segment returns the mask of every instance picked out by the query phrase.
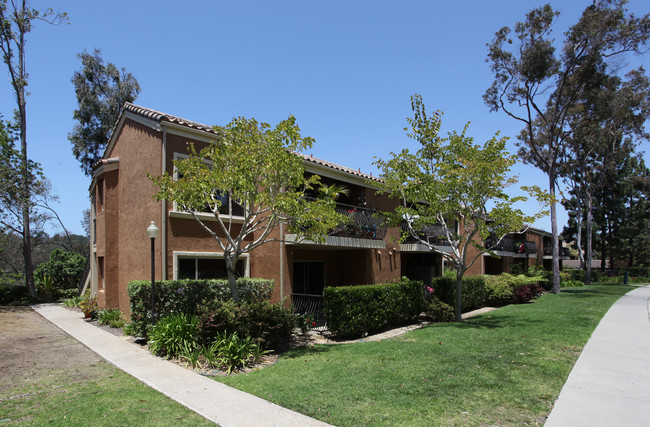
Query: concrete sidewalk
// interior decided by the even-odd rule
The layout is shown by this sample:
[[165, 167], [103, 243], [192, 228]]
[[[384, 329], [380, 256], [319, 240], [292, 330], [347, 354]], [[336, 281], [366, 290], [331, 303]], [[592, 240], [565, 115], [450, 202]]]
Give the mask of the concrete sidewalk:
[[122, 338], [111, 334], [85, 322], [81, 313], [66, 309], [56, 304], [41, 304], [33, 307], [35, 311], [117, 367], [153, 388], [208, 419], [223, 426], [326, 426], [326, 424], [225, 385], [190, 371], [153, 355]]
[[598, 325], [573, 368], [545, 425], [549, 427], [580, 426], [650, 426], [650, 324], [649, 315], [650, 287], [641, 287], [630, 292], [618, 300], [610, 309]]

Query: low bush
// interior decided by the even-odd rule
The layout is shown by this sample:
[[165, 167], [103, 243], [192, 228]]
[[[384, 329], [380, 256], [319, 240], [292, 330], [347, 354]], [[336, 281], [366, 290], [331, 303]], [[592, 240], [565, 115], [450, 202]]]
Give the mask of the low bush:
[[562, 288], [579, 287], [584, 286], [584, 282], [579, 280], [569, 280], [565, 281], [561, 281], [560, 286]]
[[74, 296], [76, 297], [67, 298], [63, 300], [63, 306], [66, 308], [79, 308], [79, 303], [81, 302], [82, 298], [81, 296]]
[[[463, 277], [461, 296], [461, 307], [463, 312], [473, 309], [482, 307], [486, 304], [487, 294], [485, 283], [486, 277], [480, 274], [476, 276], [471, 276]], [[456, 277], [438, 277], [433, 280], [433, 286], [435, 295], [443, 302], [453, 307], [455, 306], [456, 296]]]
[[260, 343], [261, 347], [266, 349], [275, 348], [281, 343], [289, 339], [296, 324], [296, 316], [293, 311], [283, 307], [282, 303], [272, 303], [268, 301], [241, 302], [237, 303], [231, 300], [212, 303], [201, 317], [199, 327], [201, 336], [204, 342], [211, 342], [223, 334], [230, 335], [235, 333], [243, 337], [247, 336]]
[[0, 304], [8, 304], [28, 300], [28, 290], [25, 285], [24, 278], [22, 275], [7, 273], [0, 273]]
[[437, 297], [433, 297], [427, 300], [425, 308], [425, 312], [430, 319], [435, 322], [449, 322], [454, 321], [455, 316], [453, 307], [441, 301]]
[[402, 324], [415, 318], [422, 312], [424, 305], [424, 293], [422, 283], [403, 279], [400, 282], [374, 285], [349, 286], [341, 287], [327, 287], [324, 291], [325, 314], [327, 321], [328, 329], [335, 335], [342, 338], [350, 338], [361, 337], [365, 333], [375, 332], [389, 326], [394, 326]]
[[177, 357], [190, 349], [198, 348], [199, 344], [199, 333], [198, 326], [199, 322], [197, 316], [190, 314], [179, 313], [166, 316], [160, 319], [151, 329], [148, 342], [151, 353], [161, 356], [165, 356], [169, 358]]
[[513, 291], [512, 302], [516, 304], [520, 304], [529, 302], [533, 299], [538, 297], [544, 293], [545, 289], [539, 285], [534, 283], [529, 283], [531, 284], [526, 284], [515, 287]]
[[123, 317], [123, 313], [118, 309], [103, 309], [98, 311], [97, 318], [98, 323], [109, 326], [115, 328], [120, 328], [125, 325], [125, 321]]
[[[160, 317], [175, 313], [198, 314], [200, 307], [205, 307], [215, 301], [224, 301], [231, 298], [231, 293], [227, 280], [172, 280], [156, 282], [156, 313]], [[148, 325], [151, 317], [151, 281], [131, 281], [127, 288], [130, 299], [131, 319], [133, 331], [136, 336], [146, 337]], [[240, 299], [244, 301], [252, 301], [267, 300], [271, 297], [273, 286], [273, 280], [241, 278], [236, 281]]]

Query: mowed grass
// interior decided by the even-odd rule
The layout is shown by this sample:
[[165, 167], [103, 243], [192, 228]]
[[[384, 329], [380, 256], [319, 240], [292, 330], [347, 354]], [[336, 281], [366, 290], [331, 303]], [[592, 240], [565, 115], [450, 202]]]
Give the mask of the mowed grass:
[[262, 370], [218, 379], [226, 384], [313, 417], [338, 426], [369, 425], [542, 425], [583, 347], [600, 320], [614, 302], [632, 288], [616, 285], [596, 285], [582, 288], [563, 289], [560, 295], [546, 294], [534, 303], [504, 307], [461, 323], [435, 324], [393, 339], [371, 342], [299, 348], [284, 354], [275, 365]]
[[85, 425], [101, 426], [134, 425], [140, 426], [215, 425], [202, 417], [147, 386], [106, 362], [102, 361], [96, 364], [81, 367], [75, 371], [64, 369], [53, 369], [43, 370], [29, 380], [0, 391], [0, 422], [4, 425], [47, 425], [62, 426]]

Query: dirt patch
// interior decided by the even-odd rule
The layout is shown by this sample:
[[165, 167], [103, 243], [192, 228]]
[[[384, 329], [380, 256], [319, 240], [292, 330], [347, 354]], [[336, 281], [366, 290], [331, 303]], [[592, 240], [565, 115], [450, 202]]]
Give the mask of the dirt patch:
[[[104, 359], [71, 337], [30, 308], [25, 306], [0, 306], [0, 373], [0, 390], [14, 389], [23, 383], [27, 384], [35, 382], [41, 377], [51, 375], [52, 370], [63, 371], [69, 371], [71, 375], [93, 376], [92, 369], [88, 370], [83, 368], [93, 367]], [[4, 392], [0, 392], [0, 400], [12, 396], [4, 396]]]

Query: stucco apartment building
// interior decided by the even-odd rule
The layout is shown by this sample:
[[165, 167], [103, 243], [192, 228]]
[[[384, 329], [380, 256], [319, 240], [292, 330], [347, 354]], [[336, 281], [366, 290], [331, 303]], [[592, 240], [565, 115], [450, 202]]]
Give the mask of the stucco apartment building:
[[[192, 142], [199, 148], [218, 137], [211, 127], [174, 116], [127, 103], [122, 110], [102, 159], [96, 164], [90, 189], [92, 230], [90, 288], [98, 297], [100, 307], [119, 308], [129, 313], [128, 283], [133, 280], [148, 280], [151, 276], [151, 251], [146, 229], [153, 220], [161, 231], [155, 245], [155, 280], [225, 277], [225, 262], [217, 244], [188, 213], [176, 210], [173, 203], [158, 202], [153, 197], [157, 190], [147, 176], [174, 172], [174, 160], [187, 154], [188, 143]], [[306, 295], [320, 295], [324, 286], [367, 284], [395, 281], [410, 270], [416, 276], [440, 273], [442, 265], [441, 257], [421, 248], [399, 246], [399, 227], [386, 228], [376, 220], [375, 212], [394, 209], [396, 202], [384, 196], [377, 196], [373, 183], [378, 179], [355, 170], [302, 154], [306, 173], [318, 174], [326, 184], [336, 183], [347, 187], [350, 193], [336, 208], [350, 218], [352, 226], [336, 230], [321, 244], [300, 241], [280, 228], [273, 237], [283, 241], [268, 243], [243, 256], [237, 267], [238, 275], [274, 279], [274, 300], [290, 297], [295, 301]], [[234, 204], [222, 217], [238, 226], [238, 207]]]
[[[173, 203], [159, 202], [152, 197], [158, 191], [146, 174], [161, 175], [164, 171], [174, 174], [174, 160], [187, 155], [189, 142], [199, 148], [218, 137], [211, 127], [157, 111], [127, 103], [122, 110], [102, 158], [95, 166], [90, 192], [91, 204], [91, 266], [89, 287], [97, 295], [100, 307], [119, 308], [129, 314], [128, 283], [133, 280], [149, 280], [151, 276], [151, 246], [145, 230], [153, 220], [161, 231], [155, 243], [155, 280], [192, 278], [217, 278], [226, 276], [223, 254], [215, 241], [188, 213], [177, 210]], [[275, 284], [273, 299], [278, 300], [288, 297], [297, 305], [311, 304], [326, 286], [369, 284], [395, 281], [404, 276], [428, 282], [443, 271], [442, 257], [420, 244], [410, 241], [399, 244], [400, 227], [384, 227], [374, 213], [394, 209], [397, 201], [376, 194], [377, 178], [353, 169], [301, 154], [306, 172], [319, 175], [324, 183], [344, 185], [350, 194], [338, 202], [337, 209], [349, 218], [350, 225], [333, 231], [323, 244], [299, 241], [280, 227], [272, 237], [281, 241], [270, 242], [241, 257], [236, 269], [240, 276], [273, 279]], [[505, 250], [501, 258], [482, 257], [467, 274], [509, 272], [509, 266], [518, 255]], [[222, 218], [231, 222], [234, 227], [241, 223], [241, 207], [233, 203], [222, 212]], [[531, 231], [528, 238], [541, 248], [546, 244]], [[211, 218], [216, 229], [216, 222], [211, 214], [202, 214], [207, 221]], [[445, 242], [436, 242], [443, 250]]]

